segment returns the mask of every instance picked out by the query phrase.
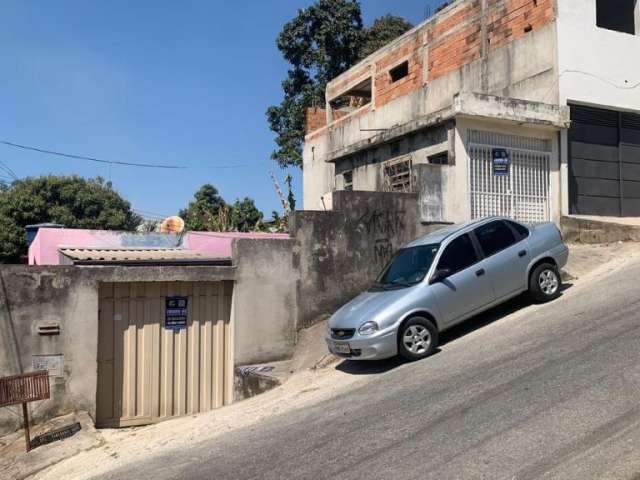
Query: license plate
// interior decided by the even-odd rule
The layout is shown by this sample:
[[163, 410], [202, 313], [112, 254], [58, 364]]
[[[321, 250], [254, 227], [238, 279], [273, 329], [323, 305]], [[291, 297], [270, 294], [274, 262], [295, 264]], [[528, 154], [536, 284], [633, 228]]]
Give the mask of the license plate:
[[351, 351], [349, 343], [343, 342], [344, 343], [334, 342], [334, 349], [336, 353], [345, 354], [350, 354]]

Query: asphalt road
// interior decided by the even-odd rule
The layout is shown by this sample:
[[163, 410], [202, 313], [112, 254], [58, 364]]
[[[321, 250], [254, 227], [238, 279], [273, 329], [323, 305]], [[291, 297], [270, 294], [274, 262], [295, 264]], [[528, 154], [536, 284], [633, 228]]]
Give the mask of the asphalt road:
[[439, 353], [426, 360], [410, 364], [393, 361], [362, 365], [343, 364], [338, 367], [365, 378], [356, 388], [319, 405], [271, 417], [252, 427], [235, 431], [213, 441], [198, 443], [112, 473], [108, 478], [137, 479], [367, 479], [589, 479], [640, 478], [640, 264], [635, 262], [609, 275], [566, 290], [562, 298], [545, 306], [529, 306], [522, 299], [471, 321], [449, 334]]

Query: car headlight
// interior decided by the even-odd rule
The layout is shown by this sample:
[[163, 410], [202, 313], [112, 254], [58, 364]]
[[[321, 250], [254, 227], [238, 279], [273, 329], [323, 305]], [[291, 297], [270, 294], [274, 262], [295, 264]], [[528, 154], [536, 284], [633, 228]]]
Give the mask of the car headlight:
[[358, 328], [358, 333], [362, 335], [371, 335], [380, 329], [377, 323], [373, 321], [368, 321], [364, 323]]

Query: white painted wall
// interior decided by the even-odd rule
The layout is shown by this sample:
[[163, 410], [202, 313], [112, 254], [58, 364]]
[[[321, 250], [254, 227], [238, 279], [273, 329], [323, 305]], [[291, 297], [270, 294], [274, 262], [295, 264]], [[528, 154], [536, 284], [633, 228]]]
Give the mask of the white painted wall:
[[335, 174], [335, 168], [333, 163], [326, 162], [325, 159], [329, 151], [328, 135], [322, 135], [312, 139], [307, 139], [304, 146], [303, 157], [303, 204], [302, 206], [304, 210], [318, 210], [331, 209], [327, 204], [326, 195], [334, 190]]
[[[637, 31], [638, 35], [632, 35], [600, 28], [596, 26], [596, 0], [558, 0], [558, 13], [556, 22], [558, 35], [558, 61], [560, 104], [565, 105], [571, 102], [613, 109], [640, 111], [640, 40], [640, 1], [636, 7]], [[568, 141], [566, 132], [562, 132], [560, 177], [564, 188], [562, 194], [562, 215], [569, 215], [568, 183]]]
[[640, 110], [640, 36], [627, 34], [596, 27], [596, 0], [558, 0], [558, 16], [557, 20], [560, 103], [573, 102], [626, 110]]

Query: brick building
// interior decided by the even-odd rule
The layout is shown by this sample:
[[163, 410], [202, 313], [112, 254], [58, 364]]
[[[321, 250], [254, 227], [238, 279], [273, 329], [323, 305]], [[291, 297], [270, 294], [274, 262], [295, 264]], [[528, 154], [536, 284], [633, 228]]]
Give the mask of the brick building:
[[422, 222], [455, 222], [497, 213], [530, 222], [557, 221], [562, 214], [640, 215], [640, 62], [629, 62], [630, 56], [640, 57], [640, 3], [632, 0], [458, 0], [331, 81], [326, 88], [326, 107], [309, 109], [304, 152], [304, 209], [331, 209], [334, 190], [418, 192]]

